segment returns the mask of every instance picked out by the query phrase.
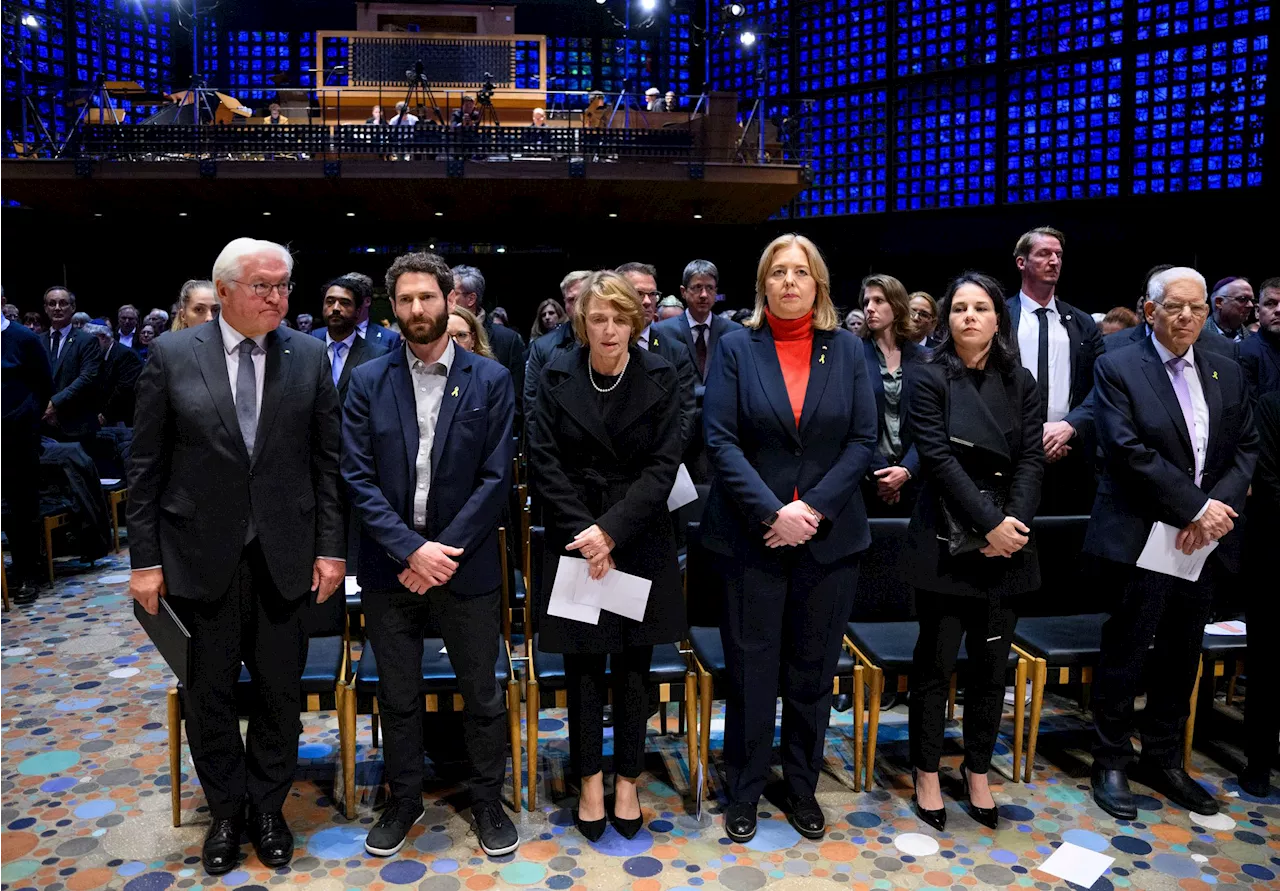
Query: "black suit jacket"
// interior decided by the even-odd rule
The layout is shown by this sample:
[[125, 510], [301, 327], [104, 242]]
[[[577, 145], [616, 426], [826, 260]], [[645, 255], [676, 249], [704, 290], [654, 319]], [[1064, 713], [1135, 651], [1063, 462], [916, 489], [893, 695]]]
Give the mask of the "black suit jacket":
[[[680, 339], [685, 343], [691, 360], [696, 356], [696, 346], [693, 331], [689, 324], [686, 315], [682, 315], [654, 324], [652, 331], [663, 333], [667, 339]], [[735, 330], [740, 330], [743, 326], [736, 322], [723, 319], [714, 313], [709, 316], [708, 345], [708, 375], [711, 360], [715, 355], [716, 347], [721, 337]], [[705, 377], [699, 376], [696, 382], [700, 385], [705, 385]], [[696, 360], [693, 367], [697, 373]]]
[[[1070, 411], [1065, 419], [1076, 431], [1077, 436], [1091, 441], [1093, 433], [1093, 402], [1086, 400], [1094, 383], [1094, 363], [1105, 351], [1102, 335], [1091, 315], [1058, 298], [1056, 302], [1061, 323], [1067, 331], [1070, 342], [1071, 390], [1069, 400]], [[1018, 347], [1018, 331], [1021, 315], [1020, 297], [1016, 295], [1005, 301], [1011, 317], [1012, 334], [1010, 339], [1016, 351]]]
[[[495, 325], [487, 314], [484, 321], [485, 331], [496, 360], [509, 371], [516, 393], [522, 393], [525, 369], [525, 342], [518, 332], [503, 325]], [[523, 407], [519, 403], [516, 407], [518, 417], [523, 416]]]
[[53, 373], [53, 393], [51, 400], [57, 410], [57, 424], [50, 432], [57, 438], [80, 438], [97, 431], [100, 398], [97, 380], [101, 366], [102, 352], [96, 337], [73, 327], [69, 330], [56, 359], [51, 348], [51, 331], [39, 336], [51, 358]]
[[677, 392], [682, 453], [689, 451], [695, 437], [700, 436], [696, 391], [698, 384], [697, 370], [690, 352], [681, 339], [657, 330], [657, 325], [652, 325], [649, 330], [648, 351], [660, 356], [670, 363], [677, 373], [678, 387]]
[[1255, 403], [1264, 395], [1280, 390], [1280, 336], [1261, 330], [1256, 336], [1252, 336], [1238, 344], [1239, 360], [1249, 384], [1251, 395]]
[[[345, 404], [350, 382], [354, 370], [361, 365], [390, 351], [380, 340], [370, 341], [357, 335], [347, 353], [337, 384], [337, 389], [340, 406]], [[326, 360], [331, 370], [331, 356], [326, 340], [325, 347]]]
[[[1041, 586], [1034, 539], [1010, 558], [990, 558], [974, 552], [951, 557], [944, 540], [947, 531], [938, 500], [944, 499], [954, 518], [982, 536], [1000, 524], [1006, 516], [1014, 516], [1030, 528], [1038, 506], [1045, 463], [1039, 396], [1033, 376], [1020, 366], [1007, 377], [990, 368], [979, 378], [969, 371], [952, 379], [941, 362], [918, 363], [908, 382], [912, 407], [912, 438], [920, 457], [923, 485], [911, 519], [902, 561], [903, 576], [915, 587], [929, 591], [974, 596], [1007, 596], [1034, 590]], [[1008, 481], [1008, 496], [1003, 511], [979, 491], [979, 483], [992, 483], [1001, 478]]]
[[[902, 373], [899, 407], [900, 434], [905, 451], [900, 464], [916, 478], [920, 473], [920, 463], [917, 449], [911, 441], [909, 419], [909, 399], [907, 376], [920, 362], [927, 358], [930, 351], [908, 340], [900, 345]], [[879, 372], [879, 360], [874, 342], [868, 338], [862, 340], [863, 354], [876, 403], [878, 422], [877, 444], [885, 426], [886, 403], [884, 384]], [[891, 466], [876, 444], [870, 467], [871, 472]]]
[[135, 388], [143, 367], [143, 361], [136, 351], [113, 341], [103, 357], [99, 378], [99, 387], [102, 397], [102, 406], [100, 411], [109, 426], [121, 421], [127, 426], [134, 426]]
[[532, 419], [536, 395], [540, 386], [543, 368], [554, 358], [557, 350], [566, 350], [577, 345], [571, 322], [567, 321], [530, 343], [526, 358], [522, 381], [522, 401], [525, 417]]
[[[1150, 338], [1122, 350], [1107, 353], [1097, 364], [1095, 389], [1099, 447], [1102, 458], [1097, 494], [1085, 540], [1085, 551], [1125, 564], [1135, 564], [1156, 521], [1181, 529], [1191, 522], [1209, 497], [1223, 502], [1243, 515], [1246, 496], [1257, 458], [1258, 436], [1254, 427], [1247, 383], [1238, 365], [1209, 350], [1192, 350], [1209, 412], [1208, 448], [1200, 486], [1194, 482], [1194, 455], [1190, 436], [1172, 385]], [[1213, 556], [1232, 572], [1239, 567], [1239, 520], [1236, 530], [1224, 537]]]
[[420, 440], [411, 372], [404, 349], [396, 349], [354, 370], [344, 411], [342, 469], [361, 532], [357, 576], [365, 591], [402, 590], [398, 577], [409, 556], [429, 539], [465, 550], [447, 587], [466, 597], [494, 592], [502, 583], [497, 530], [509, 494], [514, 393], [508, 373], [495, 362], [456, 347], [437, 420], [432, 450], [425, 536], [413, 528], [415, 470]]
[[322, 342], [288, 328], [279, 328], [267, 334], [265, 378], [252, 461], [246, 449], [237, 418], [219, 323], [168, 333], [155, 341], [138, 383], [136, 421], [128, 476], [130, 491], [128, 519], [132, 568], [162, 565], [170, 595], [208, 601], [223, 597], [238, 564], [251, 516], [274, 584], [286, 599], [298, 599], [308, 594], [315, 557], [342, 557], [346, 549], [340, 461], [340, 412]]
[[[401, 338], [397, 332], [383, 326], [370, 322], [367, 326], [363, 339], [382, 348], [389, 350], [393, 348], [400, 342]], [[312, 329], [311, 336], [324, 342], [327, 331], [325, 326]]]
[[41, 417], [53, 392], [52, 370], [48, 352], [41, 344], [41, 337], [21, 324], [11, 322], [0, 337], [2, 372], [0, 379], [0, 402], [5, 426], [14, 425], [13, 429], [26, 429], [33, 433], [38, 430]]
[[708, 381], [704, 403], [704, 428], [709, 456], [715, 475], [702, 525], [703, 545], [716, 553], [757, 561], [772, 560], [763, 541], [765, 520], [792, 500], [794, 493], [825, 517], [816, 535], [805, 545], [818, 563], [830, 563], [868, 548], [870, 532], [860, 486], [873, 458], [877, 428], [875, 405], [859, 338], [844, 330], [814, 332], [809, 378], [798, 430], [771, 331], [766, 324], [757, 330], [746, 329], [728, 334], [722, 340]]

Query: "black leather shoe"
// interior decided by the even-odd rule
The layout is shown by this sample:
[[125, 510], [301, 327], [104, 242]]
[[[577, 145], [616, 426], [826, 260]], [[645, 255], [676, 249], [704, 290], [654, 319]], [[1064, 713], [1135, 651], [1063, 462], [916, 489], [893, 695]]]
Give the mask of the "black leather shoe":
[[242, 817], [232, 819], [214, 819], [203, 844], [202, 853], [202, 863], [208, 875], [215, 876], [225, 874], [233, 869], [238, 864], [240, 857], [240, 841], [244, 825]]
[[[945, 808], [930, 810], [923, 808], [919, 803], [913, 790], [912, 801], [912, 806], [915, 813], [921, 821], [938, 831], [945, 831], [947, 816]], [[918, 785], [916, 769], [913, 768], [913, 786]]]
[[801, 795], [793, 794], [787, 797], [786, 808], [788, 820], [796, 831], [806, 838], [813, 840], [820, 840], [825, 834], [825, 815], [815, 798], [811, 795]]
[[733, 841], [737, 843], [745, 843], [749, 841], [755, 836], [757, 828], [757, 811], [755, 803], [743, 802], [730, 803], [725, 812], [724, 822], [726, 835]]
[[1263, 771], [1251, 772], [1248, 768], [1239, 775], [1237, 782], [1242, 791], [1255, 798], [1267, 798], [1271, 794], [1270, 771], [1262, 772]]
[[1116, 819], [1133, 821], [1137, 818], [1137, 807], [1124, 770], [1105, 769], [1095, 764], [1092, 771], [1091, 780], [1093, 797], [1098, 806]]
[[1199, 784], [1192, 779], [1184, 768], [1167, 768], [1156, 765], [1144, 765], [1140, 761], [1135, 772], [1138, 780], [1164, 796], [1174, 803], [1188, 810], [1201, 815], [1213, 815], [1219, 813], [1219, 803]]
[[853, 706], [853, 699], [848, 693], [841, 693], [832, 698], [832, 708], [838, 712], [848, 712]]
[[972, 802], [969, 790], [969, 780], [966, 766], [962, 764], [960, 770], [967, 801], [967, 808], [970, 815], [975, 821], [993, 830], [997, 829], [999, 820], [998, 807], [978, 807]]
[[248, 833], [260, 861], [268, 867], [277, 868], [287, 865], [292, 859], [294, 847], [294, 837], [281, 812], [252, 815], [248, 822]]

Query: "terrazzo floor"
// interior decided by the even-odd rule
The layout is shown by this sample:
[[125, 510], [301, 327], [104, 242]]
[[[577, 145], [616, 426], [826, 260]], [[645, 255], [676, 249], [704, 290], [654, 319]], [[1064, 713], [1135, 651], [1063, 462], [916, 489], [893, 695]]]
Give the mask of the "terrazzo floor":
[[[721, 830], [719, 801], [708, 799], [700, 817], [693, 817], [682, 737], [662, 735], [651, 720], [643, 800], [648, 825], [630, 842], [610, 830], [598, 844], [590, 844], [572, 828], [572, 798], [552, 799], [568, 761], [563, 712], [544, 708], [540, 722], [541, 789], [538, 810], [514, 815], [524, 844], [515, 855], [491, 860], [480, 853], [455, 785], [443, 778], [427, 793], [427, 815], [397, 859], [367, 857], [361, 841], [376, 817], [381, 754], [372, 748], [367, 715], [358, 720], [359, 811], [353, 822], [341, 815], [331, 799], [338, 758], [336, 722], [333, 712], [305, 715], [300, 770], [285, 811], [297, 838], [297, 855], [288, 869], [265, 869], [246, 844], [242, 867], [219, 878], [205, 877], [198, 859], [208, 813], [184, 747], [183, 825], [171, 827], [165, 699], [170, 673], [133, 619], [127, 592], [127, 557], [121, 555], [86, 569], [60, 560], [58, 585], [32, 606], [17, 606], [3, 615], [0, 891], [86, 891], [103, 888], [143, 891], [197, 887], [255, 889], [295, 887], [318, 891], [412, 887], [428, 891], [507, 889], [659, 891], [663, 889], [816, 891], [829, 888], [1033, 888], [1044, 891], [1072, 886], [1037, 869], [1064, 841], [1116, 858], [1093, 888], [1179, 889], [1193, 891], [1222, 886], [1280, 888], [1280, 791], [1262, 802], [1242, 794], [1233, 784], [1234, 772], [1197, 752], [1192, 772], [1224, 803], [1221, 815], [1194, 818], [1155, 795], [1141, 797], [1139, 821], [1120, 824], [1094, 806], [1088, 792], [1087, 735], [1072, 702], [1051, 699], [1044, 722], [1035, 781], [1026, 785], [996, 779], [995, 793], [1004, 819], [997, 833], [978, 826], [949, 798], [949, 831], [936, 834], [911, 816], [904, 710], [900, 705], [882, 718], [877, 774], [882, 785], [862, 794], [852, 791], [851, 714], [834, 714], [818, 796], [828, 818], [828, 835], [821, 843], [802, 840], [769, 803], [762, 803], [760, 832], [749, 845], [731, 844]], [[953, 776], [960, 757], [957, 721], [943, 767]], [[1008, 773], [1011, 758], [1002, 736], [995, 768]], [[713, 762], [717, 760], [722, 723], [717, 705], [712, 744]]]

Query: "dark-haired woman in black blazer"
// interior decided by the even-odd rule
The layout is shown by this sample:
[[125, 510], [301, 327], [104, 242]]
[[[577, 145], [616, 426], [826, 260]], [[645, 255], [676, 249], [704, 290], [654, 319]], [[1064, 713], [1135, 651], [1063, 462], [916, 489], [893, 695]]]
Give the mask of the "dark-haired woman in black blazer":
[[768, 245], [758, 265], [756, 308], [745, 329], [721, 337], [705, 388], [704, 422], [708, 452], [715, 476], [702, 526], [703, 546], [722, 557], [726, 594], [721, 630], [728, 678], [724, 747], [729, 805], [725, 814], [725, 833], [735, 842], [750, 841], [757, 829], [757, 805], [769, 772], [780, 678], [782, 699], [782, 764], [788, 791], [787, 816], [799, 833], [814, 840], [823, 836], [826, 821], [814, 795], [831, 708], [832, 682], [856, 586], [860, 553], [870, 545], [870, 532], [859, 484], [867, 472], [876, 438], [875, 407], [859, 340], [842, 329], [830, 297], [828, 269], [815, 245], [803, 236], [783, 235]]
[[[940, 306], [941, 343], [909, 378], [912, 438], [921, 460], [923, 486], [912, 517], [903, 556], [904, 575], [916, 588], [920, 632], [912, 668], [909, 731], [915, 786], [914, 807], [922, 820], [941, 831], [946, 821], [937, 773], [942, 749], [946, 698], [963, 634], [968, 655], [964, 720], [964, 776], [972, 817], [994, 829], [998, 814], [986, 779], [1002, 712], [1008, 654], [1017, 619], [1012, 598], [1040, 587], [1040, 575], [1029, 528], [1039, 502], [1044, 463], [1038, 393], [1033, 378], [1019, 363], [1010, 338], [1010, 319], [998, 283], [985, 275], [968, 272], [952, 282]], [[971, 544], [952, 547], [961, 531]]]

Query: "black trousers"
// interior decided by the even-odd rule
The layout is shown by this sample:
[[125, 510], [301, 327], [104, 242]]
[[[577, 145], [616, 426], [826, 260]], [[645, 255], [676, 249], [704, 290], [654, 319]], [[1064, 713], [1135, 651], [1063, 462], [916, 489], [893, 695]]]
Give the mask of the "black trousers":
[[[192, 660], [191, 686], [185, 691], [186, 732], [194, 763], [214, 818], [227, 819], [242, 813], [246, 800], [252, 811], [267, 813], [281, 810], [296, 772], [301, 721], [301, 673], [306, 657], [306, 640], [302, 618], [308, 596], [288, 601], [273, 584], [257, 538], [245, 546], [227, 593], [217, 601], [199, 601], [173, 596], [168, 601], [191, 634]], [[235, 692], [243, 662], [253, 680], [247, 737], [241, 742]]]
[[1277, 741], [1280, 736], [1280, 662], [1270, 650], [1275, 644], [1273, 633], [1280, 625], [1280, 603], [1275, 596], [1255, 589], [1246, 604], [1247, 649], [1246, 662], [1248, 685], [1245, 707], [1245, 751], [1250, 772], [1261, 773], [1276, 765]]
[[1207, 563], [1198, 581], [1193, 583], [1134, 567], [1108, 564], [1120, 587], [1115, 598], [1116, 605], [1103, 627], [1100, 662], [1094, 677], [1093, 698], [1096, 738], [1092, 749], [1095, 763], [1105, 769], [1123, 769], [1136, 757], [1131, 737], [1135, 729], [1134, 702], [1149, 662], [1154, 671], [1148, 672], [1147, 696], [1140, 729], [1143, 760], [1161, 768], [1183, 767], [1183, 728], [1190, 711], [1190, 699], [1202, 646], [1203, 628], [1211, 613], [1214, 563]]
[[[630, 780], [638, 777], [643, 768], [647, 719], [650, 715], [648, 693], [653, 646], [629, 646], [618, 654], [568, 654], [564, 655], [567, 690], [571, 769], [581, 779], [601, 772], [603, 761], [603, 707], [608, 701], [606, 694], [611, 684], [613, 696], [614, 773]], [[610, 669], [606, 677], [606, 659]]]
[[404, 589], [364, 593], [366, 629], [379, 665], [378, 700], [385, 740], [385, 775], [393, 797], [421, 799], [424, 777], [422, 663], [425, 631], [432, 626], [440, 629], [464, 702], [463, 737], [473, 768], [470, 786], [474, 802], [498, 800], [506, 771], [507, 747], [505, 694], [495, 675], [500, 640], [500, 600], [498, 590], [467, 598], [446, 587], [436, 587], [419, 596]]
[[756, 804], [764, 790], [769, 772], [779, 686], [783, 700], [781, 739], [783, 771], [790, 793], [813, 796], [816, 787], [831, 710], [832, 683], [857, 583], [859, 555], [831, 564], [817, 564], [805, 545], [757, 560], [725, 561], [726, 603], [721, 625], [728, 687], [725, 717], [724, 748], [729, 801]]
[[1005, 680], [1011, 644], [1018, 618], [1014, 610], [1006, 606], [991, 607], [981, 598], [916, 590], [916, 599], [920, 628], [910, 679], [909, 734], [912, 766], [924, 772], [937, 772], [943, 748], [950, 678], [954, 672], [963, 635], [968, 659], [964, 688], [963, 738], [966, 768], [976, 774], [988, 772], [1004, 705]]
[[0, 486], [9, 509], [4, 531], [8, 537], [12, 558], [8, 581], [13, 584], [37, 580], [39, 576], [41, 535], [39, 510], [40, 456], [40, 437], [30, 423], [4, 423], [3, 428], [4, 458], [0, 465]]
[[1042, 483], [1041, 498], [1037, 512], [1038, 516], [1066, 516], [1090, 514], [1096, 493], [1097, 484], [1092, 452], [1093, 448], [1092, 442], [1084, 443], [1077, 436], [1069, 444], [1072, 450], [1066, 457], [1046, 466]]

